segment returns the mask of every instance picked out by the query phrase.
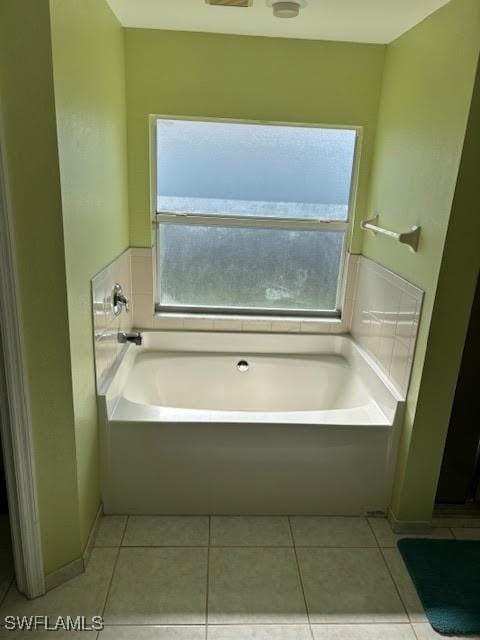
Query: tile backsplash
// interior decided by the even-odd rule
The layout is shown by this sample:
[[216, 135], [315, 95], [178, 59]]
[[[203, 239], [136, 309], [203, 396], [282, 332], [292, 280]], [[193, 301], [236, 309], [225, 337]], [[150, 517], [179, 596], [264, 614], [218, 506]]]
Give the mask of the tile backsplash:
[[[106, 373], [115, 362], [117, 357], [124, 347], [119, 343], [117, 338], [119, 331], [130, 331], [133, 325], [133, 311], [131, 305], [132, 295], [131, 251], [129, 248], [95, 276], [91, 281], [95, 360], [97, 385], [101, 384], [102, 380]], [[121, 284], [124, 292], [130, 302], [129, 312], [123, 311], [116, 317], [113, 312], [112, 295], [113, 288], [116, 283]]]
[[[154, 315], [155, 281], [155, 248], [130, 248], [92, 279], [92, 298], [95, 340], [95, 354], [97, 382], [101, 382], [123, 348], [117, 339], [118, 332], [132, 329], [149, 330], [203, 330], [259, 332], [334, 333], [351, 333], [359, 344], [365, 349], [403, 394], [407, 391], [412, 364], [423, 294], [421, 290], [387, 269], [370, 260], [358, 255], [347, 255], [347, 265], [342, 294], [344, 302], [342, 319], [298, 319], [236, 316], [226, 317], [211, 315], [197, 316], [185, 314]], [[114, 317], [112, 302], [112, 288], [118, 281], [130, 301], [130, 310]]]
[[413, 360], [419, 321], [424, 292], [420, 289], [384, 267], [362, 256], [358, 256], [355, 281], [349, 283], [353, 290], [353, 300], [351, 322], [351, 333], [358, 343], [365, 349], [404, 396], [407, 392]]

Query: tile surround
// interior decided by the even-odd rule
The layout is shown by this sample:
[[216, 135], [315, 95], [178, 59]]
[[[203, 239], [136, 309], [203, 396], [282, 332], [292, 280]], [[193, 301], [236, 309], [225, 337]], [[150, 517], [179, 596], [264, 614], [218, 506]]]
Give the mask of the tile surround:
[[423, 296], [422, 290], [380, 265], [360, 255], [357, 259], [356, 277], [353, 286], [353, 306], [351, 324], [351, 333], [356, 340], [368, 353], [399, 390], [402, 395], [406, 395], [412, 366]]
[[[101, 384], [106, 374], [114, 364], [123, 347], [117, 340], [118, 331], [130, 331], [133, 325], [132, 294], [131, 251], [128, 249], [108, 265], [93, 278], [91, 282], [95, 359], [97, 385]], [[116, 317], [113, 312], [112, 297], [113, 287], [115, 283], [121, 284], [124, 292], [130, 302], [130, 308], [128, 312], [123, 312]]]
[[[406, 395], [412, 365], [423, 294], [421, 290], [382, 266], [362, 256], [348, 254], [346, 274], [342, 287], [343, 305], [343, 319], [297, 319], [235, 316], [223, 317], [212, 315], [154, 314], [155, 272], [155, 248], [130, 248], [92, 279], [92, 304], [93, 308], [97, 381], [101, 382], [123, 348], [117, 341], [118, 330], [129, 331], [132, 327], [142, 330], [176, 330], [197, 331], [210, 330], [225, 331], [335, 334], [351, 332], [353, 336], [397, 387], [401, 394]], [[120, 282], [130, 300], [130, 311], [115, 318], [112, 311], [111, 292], [115, 282]]]

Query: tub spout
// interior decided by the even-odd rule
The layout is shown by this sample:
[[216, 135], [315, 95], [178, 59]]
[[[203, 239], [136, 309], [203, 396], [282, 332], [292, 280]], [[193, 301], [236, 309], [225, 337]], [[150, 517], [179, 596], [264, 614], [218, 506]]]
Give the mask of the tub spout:
[[139, 347], [142, 343], [142, 336], [140, 332], [119, 332], [117, 335], [118, 342], [124, 344], [128, 342], [134, 343]]

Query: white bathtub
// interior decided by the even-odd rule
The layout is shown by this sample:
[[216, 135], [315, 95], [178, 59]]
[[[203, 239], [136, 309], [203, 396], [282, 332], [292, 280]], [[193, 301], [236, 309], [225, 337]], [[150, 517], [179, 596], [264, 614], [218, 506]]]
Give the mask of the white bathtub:
[[398, 430], [404, 400], [348, 336], [279, 335], [178, 332], [145, 332], [143, 347], [128, 346], [118, 367], [99, 395], [102, 437], [102, 488], [105, 513], [228, 513], [271, 514], [275, 513], [360, 514], [387, 510], [390, 499]]

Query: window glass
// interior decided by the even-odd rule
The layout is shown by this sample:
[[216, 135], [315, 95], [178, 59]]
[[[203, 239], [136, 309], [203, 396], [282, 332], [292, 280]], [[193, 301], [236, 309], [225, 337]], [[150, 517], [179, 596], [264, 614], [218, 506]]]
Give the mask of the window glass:
[[340, 311], [339, 293], [343, 269], [344, 244], [348, 226], [357, 133], [355, 129], [349, 129], [157, 118], [156, 123], [157, 289], [157, 309], [228, 313], [302, 315], [338, 315]]
[[159, 244], [158, 280], [161, 305], [169, 307], [204, 308], [254, 311], [275, 310], [298, 312], [335, 311], [344, 237], [344, 231], [268, 229], [179, 224], [160, 224], [159, 229]]
[[356, 130], [313, 127], [222, 122], [158, 119], [157, 124], [157, 211], [172, 212], [286, 218], [347, 220], [356, 138]]

